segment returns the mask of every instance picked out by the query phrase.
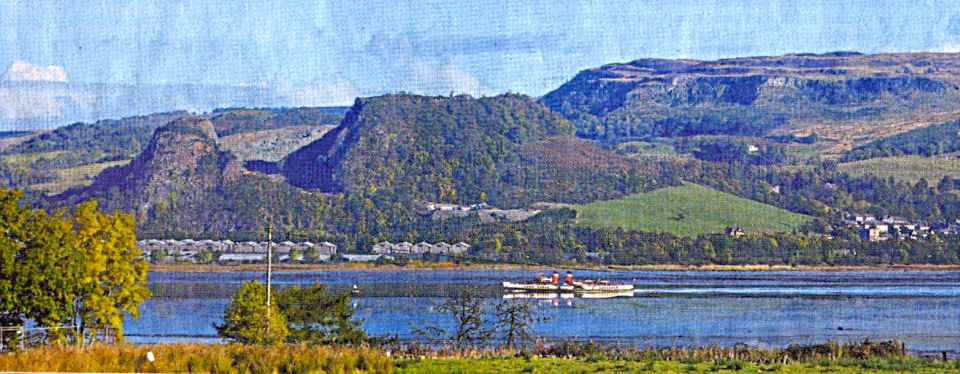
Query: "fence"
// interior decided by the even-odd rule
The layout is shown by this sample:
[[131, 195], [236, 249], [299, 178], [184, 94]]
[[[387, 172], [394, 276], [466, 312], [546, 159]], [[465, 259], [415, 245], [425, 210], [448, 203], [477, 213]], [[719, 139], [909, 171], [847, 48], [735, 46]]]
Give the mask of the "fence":
[[[17, 341], [16, 345], [22, 350], [38, 345], [44, 344], [51, 331], [65, 330], [69, 333], [76, 339], [80, 334], [80, 325], [61, 325], [63, 326], [41, 327], [11, 326], [0, 326], [0, 352], [9, 349], [6, 341]], [[104, 337], [108, 336], [109, 332], [105, 332]]]

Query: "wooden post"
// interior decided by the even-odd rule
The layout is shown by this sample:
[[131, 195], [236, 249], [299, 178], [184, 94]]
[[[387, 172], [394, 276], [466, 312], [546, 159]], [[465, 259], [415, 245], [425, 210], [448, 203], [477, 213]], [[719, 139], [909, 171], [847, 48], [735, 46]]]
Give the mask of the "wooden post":
[[267, 247], [268, 251], [267, 282], [267, 303], [268, 331], [270, 327], [270, 323], [272, 284], [272, 231], [273, 221], [271, 217], [268, 227], [268, 243]]

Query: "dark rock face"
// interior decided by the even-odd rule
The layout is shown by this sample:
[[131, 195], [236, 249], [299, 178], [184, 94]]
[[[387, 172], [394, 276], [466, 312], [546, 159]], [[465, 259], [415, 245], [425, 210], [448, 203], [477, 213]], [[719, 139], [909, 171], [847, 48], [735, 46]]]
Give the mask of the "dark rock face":
[[278, 169], [283, 173], [289, 183], [298, 187], [310, 189], [319, 189], [323, 191], [341, 191], [345, 187], [335, 171], [359, 139], [361, 135], [361, 129], [364, 125], [362, 114], [365, 101], [358, 99], [355, 104], [347, 113], [341, 125], [328, 132], [320, 139], [292, 153], [285, 158]]
[[228, 182], [234, 181], [242, 175], [242, 166], [240, 161], [230, 153], [220, 151], [217, 145], [217, 136], [211, 121], [197, 117], [186, 116], [157, 129], [146, 149], [127, 165], [108, 169], [97, 176], [92, 185], [79, 191], [68, 191], [65, 195], [97, 197], [111, 195], [107, 198], [121, 210], [133, 212], [140, 218], [150, 215], [159, 204], [167, 206], [187, 204], [199, 199], [203, 199], [206, 192]]
[[627, 63], [612, 64], [580, 72], [573, 79], [541, 99], [545, 105], [572, 120], [578, 127], [578, 135], [595, 138], [613, 138], [625, 136], [667, 136], [709, 134], [765, 135], [772, 129], [789, 124], [801, 132], [805, 124], [861, 119], [869, 120], [874, 115], [894, 113], [908, 121], [914, 115], [960, 111], [960, 54], [913, 54], [867, 55], [846, 52], [820, 55], [809, 54], [729, 59], [714, 61], [643, 59]]

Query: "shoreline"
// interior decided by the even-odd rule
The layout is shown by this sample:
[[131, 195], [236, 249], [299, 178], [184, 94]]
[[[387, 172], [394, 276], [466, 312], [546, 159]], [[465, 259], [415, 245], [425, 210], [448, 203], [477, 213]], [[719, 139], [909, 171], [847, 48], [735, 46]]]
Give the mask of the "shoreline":
[[[784, 265], [675, 265], [671, 264], [649, 265], [555, 265], [489, 264], [460, 264], [449, 262], [424, 262], [405, 265], [360, 263], [314, 264], [273, 264], [273, 272], [285, 273], [298, 272], [323, 271], [365, 270], [378, 271], [419, 271], [442, 270], [519, 270], [541, 271], [568, 270], [613, 271], [674, 271], [678, 272], [697, 271], [735, 271], [780, 272], [794, 271], [807, 272], [902, 271], [941, 271], [960, 270], [960, 265], [817, 265], [813, 266], [807, 265], [796, 266]], [[157, 264], [150, 266], [149, 272], [166, 273], [176, 272], [191, 273], [223, 273], [264, 271], [267, 264], [218, 265], [214, 264]]]

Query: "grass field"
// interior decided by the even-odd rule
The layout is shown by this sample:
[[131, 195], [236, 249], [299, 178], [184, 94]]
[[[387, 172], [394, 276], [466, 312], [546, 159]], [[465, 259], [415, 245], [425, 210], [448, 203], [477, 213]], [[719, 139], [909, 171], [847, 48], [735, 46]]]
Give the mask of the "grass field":
[[48, 152], [28, 153], [21, 153], [4, 155], [0, 156], [0, 160], [10, 163], [15, 164], [31, 163], [43, 157], [49, 158], [53, 158], [63, 153], [62, 151], [52, 151]]
[[839, 164], [840, 170], [853, 175], [860, 175], [871, 174], [885, 178], [892, 176], [898, 180], [916, 182], [922, 177], [927, 179], [933, 185], [945, 176], [949, 176], [953, 178], [960, 178], [960, 160], [953, 154], [934, 157], [912, 156], [898, 156], [869, 159]]
[[695, 236], [699, 234], [722, 232], [727, 226], [738, 225], [747, 232], [764, 231], [789, 231], [808, 221], [809, 217], [691, 183], [686, 183], [681, 186], [662, 188], [650, 192], [632, 195], [620, 199], [596, 202], [575, 207], [579, 214], [579, 224], [589, 227], [621, 227], [632, 230], [669, 232], [682, 236]]
[[71, 168], [55, 170], [60, 174], [60, 180], [56, 182], [31, 185], [31, 188], [51, 194], [60, 193], [71, 187], [89, 185], [95, 176], [108, 167], [123, 165], [129, 162], [128, 159], [123, 161], [113, 161], [83, 165]]
[[640, 141], [632, 141], [619, 144], [617, 147], [617, 151], [622, 154], [643, 155], [676, 155], [677, 153], [675, 148], [671, 144], [646, 142]]

